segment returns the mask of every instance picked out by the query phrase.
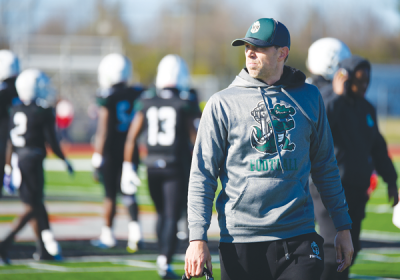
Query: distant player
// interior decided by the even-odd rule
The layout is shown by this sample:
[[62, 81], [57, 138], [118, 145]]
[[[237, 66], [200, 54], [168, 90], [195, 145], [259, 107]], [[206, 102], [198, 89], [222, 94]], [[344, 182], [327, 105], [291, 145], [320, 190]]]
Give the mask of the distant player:
[[196, 107], [189, 90], [189, 72], [183, 59], [176, 55], [168, 55], [160, 61], [156, 81], [156, 88], [149, 90], [143, 94], [142, 98], [136, 102], [135, 107], [137, 112], [130, 127], [124, 153], [124, 166], [122, 176], [121, 187], [134, 187], [141, 183], [131, 163], [132, 153], [136, 147], [135, 143], [141, 133], [142, 141], [147, 149], [147, 156], [142, 159], [147, 166], [148, 184], [151, 197], [155, 205], [158, 216], [156, 229], [160, 254], [157, 259], [158, 273], [164, 279], [180, 279], [173, 271], [170, 265], [177, 243], [177, 223], [181, 214], [181, 206], [187, 191], [187, 173], [189, 169], [190, 148], [189, 144], [195, 140], [196, 134], [193, 121], [199, 111]]
[[[15, 86], [15, 82], [20, 70], [19, 67], [19, 61], [16, 55], [8, 50], [0, 50], [0, 180], [4, 181], [3, 180], [4, 174], [10, 178], [11, 172], [11, 168], [9, 165], [5, 166], [6, 151], [7, 141], [9, 138], [8, 130], [9, 122], [9, 110], [12, 104], [18, 100], [18, 95]], [[13, 193], [15, 191], [11, 188], [5, 190], [9, 193]], [[0, 188], [0, 198], [2, 195], [2, 188]]]
[[60, 248], [50, 229], [48, 215], [44, 203], [44, 180], [43, 161], [46, 156], [46, 151], [45, 144], [48, 143], [56, 155], [65, 162], [67, 168], [70, 174], [73, 174], [73, 169], [65, 157], [60, 147], [59, 142], [56, 137], [55, 124], [55, 114], [52, 106], [55, 98], [54, 93], [51, 87], [49, 78], [41, 71], [34, 69], [29, 69], [22, 72], [18, 77], [16, 81], [16, 87], [19, 97], [22, 103], [11, 108], [10, 115], [10, 136], [14, 155], [13, 173], [20, 173], [21, 182], [19, 189], [19, 194], [25, 209], [18, 222], [14, 228], [0, 244], [0, 255], [5, 263], [9, 263], [7, 253], [14, 240], [15, 235], [23, 228], [28, 221], [32, 220], [34, 229], [38, 239], [37, 246], [37, 251], [34, 255], [35, 260], [58, 260], [61, 258], [60, 253]]
[[347, 45], [341, 41], [335, 38], [326, 37], [328, 38], [322, 38], [316, 41], [309, 47], [307, 60], [306, 65], [312, 76], [305, 81], [316, 86], [320, 89], [320, 90], [327, 85], [331, 85], [334, 75], [338, 69], [339, 62], [351, 56], [351, 52]]
[[[134, 252], [138, 250], [138, 244], [141, 239], [141, 233], [138, 221], [138, 206], [135, 195], [136, 189], [133, 191], [120, 189], [120, 182], [122, 169], [124, 146], [129, 126], [135, 113], [133, 106], [134, 102], [142, 92], [142, 87], [129, 87], [127, 83], [131, 75], [131, 64], [128, 58], [119, 54], [109, 54], [103, 58], [98, 69], [98, 80], [100, 87], [97, 97], [98, 103], [100, 107], [98, 123], [95, 139], [94, 147], [95, 151], [92, 158], [93, 167], [96, 169], [95, 176], [104, 186], [105, 190], [105, 199], [104, 204], [105, 210], [105, 214], [104, 218], [105, 222], [98, 240], [92, 240], [92, 245], [103, 248], [110, 248], [116, 246], [116, 240], [112, 230], [113, 222], [116, 212], [116, 197], [118, 193], [122, 191], [123, 195], [122, 200], [128, 210], [131, 220], [128, 226], [128, 243], [127, 248], [128, 252]], [[138, 151], [137, 149], [131, 153], [131, 163], [136, 170], [138, 166]]]

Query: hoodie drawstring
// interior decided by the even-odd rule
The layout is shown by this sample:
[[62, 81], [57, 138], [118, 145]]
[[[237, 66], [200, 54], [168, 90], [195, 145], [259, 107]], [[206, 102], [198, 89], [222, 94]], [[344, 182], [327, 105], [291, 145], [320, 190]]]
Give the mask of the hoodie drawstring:
[[269, 109], [268, 105], [265, 99], [265, 96], [262, 91], [261, 87], [258, 87], [258, 89], [260, 93], [263, 98], [264, 103], [266, 107], [266, 110], [268, 114], [269, 118], [271, 122], [271, 125], [274, 137], [274, 141], [278, 154], [279, 159], [282, 172], [283, 174], [284, 172], [284, 170], [282, 166], [282, 158], [280, 153], [278, 144], [277, 139], [277, 135], [272, 121], [272, 117], [270, 112]]
[[288, 245], [286, 240], [283, 240], [283, 246], [285, 255], [285, 259], [288, 260], [290, 260], [290, 256], [288, 248]]

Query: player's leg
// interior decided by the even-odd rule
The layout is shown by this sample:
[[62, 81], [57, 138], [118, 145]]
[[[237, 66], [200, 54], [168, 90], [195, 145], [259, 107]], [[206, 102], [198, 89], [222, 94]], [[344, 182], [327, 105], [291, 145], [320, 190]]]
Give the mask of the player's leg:
[[158, 169], [149, 168], [147, 169], [148, 177], [148, 186], [150, 195], [156, 209], [157, 215], [156, 229], [159, 251], [161, 248], [161, 243], [163, 230], [164, 218], [163, 210], [164, 208], [163, 203], [164, 203], [162, 195], [162, 183], [164, 179], [162, 173], [160, 173]]
[[8, 132], [8, 120], [6, 119], [4, 120], [0, 120], [0, 182], [0, 198], [2, 197], [3, 189], [4, 168], [5, 164], [6, 153], [6, 149], [8, 137], [7, 138]]
[[102, 248], [113, 248], [116, 244], [116, 240], [113, 233], [113, 223], [116, 212], [116, 198], [117, 192], [120, 186], [116, 186], [116, 179], [118, 171], [118, 167], [116, 166], [114, 161], [110, 157], [104, 156], [103, 159], [103, 163], [100, 169], [102, 173], [103, 177], [103, 184], [105, 192], [104, 207], [104, 221], [105, 225], [101, 228], [101, 233], [98, 239], [91, 240], [91, 245]]
[[163, 188], [164, 211], [163, 209], [164, 217], [164, 223], [163, 230], [161, 254], [167, 256], [167, 264], [171, 263], [173, 255], [176, 249], [178, 239], [177, 238], [177, 231], [178, 221], [180, 217], [181, 211], [182, 190], [181, 186], [182, 182], [180, 177], [178, 173], [176, 176], [170, 177], [164, 181]]
[[[135, 193], [132, 195], [122, 195], [122, 201], [126, 208], [130, 217], [130, 221], [128, 225], [128, 236], [127, 251], [131, 253], [136, 252], [139, 248], [139, 244], [142, 239], [142, 235], [140, 226], [138, 221], [138, 217], [139, 209]], [[122, 161], [121, 163], [121, 168], [119, 172], [119, 176], [117, 178], [117, 184], [119, 187], [121, 183], [122, 165]]]
[[273, 280], [272, 275], [268, 265], [268, 262], [266, 257], [268, 249], [272, 242], [241, 243], [240, 243], [219, 243], [219, 252], [221, 271], [221, 280], [261, 279], [266, 280]]
[[21, 155], [19, 164], [23, 180], [26, 182], [27, 188], [31, 191], [26, 195], [21, 197], [23, 202], [30, 205], [33, 211], [33, 218], [31, 221], [34, 230], [37, 237], [37, 250], [33, 257], [37, 260], [61, 260], [61, 249], [53, 234], [50, 229], [49, 218], [47, 211], [44, 204], [44, 180], [43, 159], [43, 155], [38, 154], [37, 151], [28, 151], [26, 156]]
[[269, 265], [274, 267], [271, 270], [275, 280], [290, 280], [294, 279], [299, 280], [319, 280], [321, 276], [324, 266], [323, 238], [315, 233], [311, 233], [283, 240], [275, 241], [275, 250], [269, 250], [267, 257]]

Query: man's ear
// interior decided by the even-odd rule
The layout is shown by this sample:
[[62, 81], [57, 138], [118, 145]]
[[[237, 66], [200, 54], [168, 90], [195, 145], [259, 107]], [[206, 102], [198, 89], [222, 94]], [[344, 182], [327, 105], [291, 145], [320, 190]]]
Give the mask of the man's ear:
[[279, 53], [278, 61], [285, 61], [285, 60], [289, 53], [289, 51], [288, 47], [282, 47], [278, 49]]

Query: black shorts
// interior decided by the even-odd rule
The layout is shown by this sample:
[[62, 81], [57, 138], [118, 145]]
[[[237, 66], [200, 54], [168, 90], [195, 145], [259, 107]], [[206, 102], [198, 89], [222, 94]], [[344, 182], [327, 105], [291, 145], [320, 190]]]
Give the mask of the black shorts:
[[43, 204], [44, 196], [44, 178], [43, 161], [45, 157], [45, 152], [41, 149], [37, 149], [23, 148], [17, 150], [18, 159], [18, 163], [21, 173], [22, 178], [21, 185], [19, 190], [19, 194], [22, 202], [33, 206]]
[[[303, 280], [319, 280], [321, 276], [324, 266], [323, 238], [316, 233], [310, 233], [283, 240], [267, 242], [243, 243], [220, 243], [219, 248], [221, 268], [221, 280], [228, 280], [257, 279], [270, 280], [290, 279]], [[285, 257], [288, 252], [289, 260]]]
[[122, 169], [123, 159], [119, 158], [108, 157], [104, 157], [102, 166], [100, 168], [103, 179], [103, 183], [105, 191], [105, 197], [114, 200], [116, 199], [117, 194], [121, 192], [121, 181]]

